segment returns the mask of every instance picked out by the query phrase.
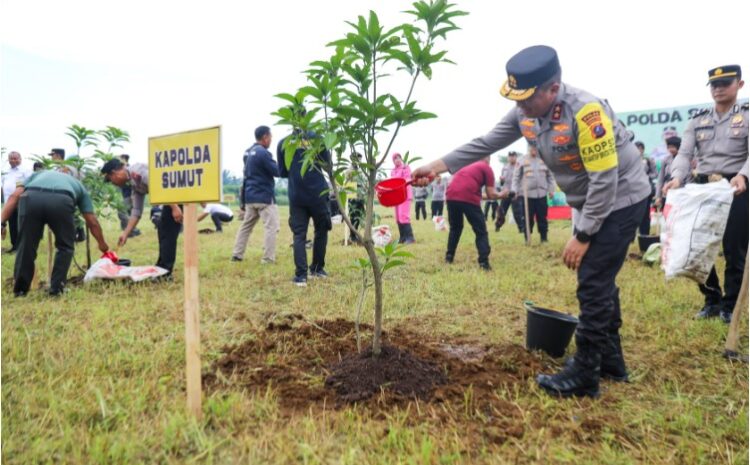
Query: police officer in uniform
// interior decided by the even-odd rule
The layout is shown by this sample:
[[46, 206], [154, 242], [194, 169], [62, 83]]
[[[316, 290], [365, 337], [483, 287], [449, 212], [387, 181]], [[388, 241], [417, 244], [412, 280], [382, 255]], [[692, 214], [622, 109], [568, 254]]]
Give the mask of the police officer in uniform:
[[715, 175], [725, 178], [736, 189], [723, 239], [723, 250], [726, 263], [723, 297], [718, 275], [713, 267], [705, 284], [699, 286], [705, 297], [705, 307], [695, 315], [697, 319], [720, 317], [724, 322], [729, 323], [740, 289], [748, 246], [748, 104], [737, 105], [737, 95], [743, 84], [740, 65], [727, 65], [710, 70], [708, 83], [715, 103], [714, 108], [701, 110], [690, 120], [684, 133], [679, 151], [672, 165], [672, 180], [663, 187], [664, 195], [669, 189], [681, 187], [683, 178], [689, 173], [691, 160], [697, 155], [697, 175], [693, 182], [706, 183]]
[[519, 233], [524, 233], [525, 223], [522, 199], [516, 196], [510, 192], [515, 171], [518, 167], [517, 159], [518, 155], [515, 151], [508, 152], [508, 162], [502, 169], [501, 175], [502, 199], [499, 206], [500, 210], [495, 223], [495, 230], [497, 231], [501, 228], [505, 221], [505, 217], [509, 208], [511, 208], [514, 220], [518, 229]]
[[506, 64], [507, 80], [501, 89], [501, 95], [518, 103], [489, 133], [458, 148], [442, 158], [414, 171], [413, 177], [417, 183], [426, 183], [428, 177], [444, 171], [454, 172], [463, 166], [506, 147], [522, 137], [535, 146], [571, 205], [578, 211], [574, 234], [569, 240], [563, 253], [563, 262], [578, 273], [577, 295], [580, 306], [580, 320], [576, 335], [577, 353], [558, 374], [537, 376], [537, 384], [550, 394], [562, 396], [598, 396], [600, 376], [622, 381], [628, 378], [620, 344], [619, 329], [621, 325], [619, 295], [615, 279], [625, 259], [628, 247], [643, 216], [651, 186], [642, 166], [639, 153], [623, 123], [619, 121], [607, 101], [561, 82], [561, 70], [555, 50], [547, 46], [532, 46], [517, 53]]
[[[540, 158], [536, 147], [530, 145], [529, 153], [522, 158], [519, 167], [515, 170], [511, 187], [511, 193], [517, 196], [528, 195], [528, 199], [524, 200], [528, 203], [529, 225], [530, 231], [526, 232], [526, 240], [528, 241], [533, 231], [536, 220], [542, 242], [548, 242], [548, 224], [547, 219], [548, 207], [547, 198], [554, 196], [555, 181], [551, 172]], [[525, 231], [525, 221], [522, 227]], [[524, 201], [522, 196], [520, 202]]]

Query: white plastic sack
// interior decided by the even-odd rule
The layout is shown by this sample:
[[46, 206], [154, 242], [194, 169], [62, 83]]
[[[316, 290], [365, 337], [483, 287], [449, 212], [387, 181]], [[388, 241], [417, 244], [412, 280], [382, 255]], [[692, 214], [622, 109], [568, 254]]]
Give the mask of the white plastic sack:
[[437, 231], [443, 231], [447, 230], [447, 227], [444, 216], [436, 216], [432, 218], [436, 232]]
[[335, 215], [331, 216], [331, 221], [333, 225], [337, 225], [342, 223], [343, 222], [343, 218], [342, 215], [338, 214], [340, 215]]
[[372, 235], [374, 244], [379, 247], [383, 247], [390, 243], [392, 239], [389, 225], [381, 225], [372, 228]]
[[157, 266], [139, 266], [133, 267], [117, 265], [108, 258], [101, 258], [94, 263], [84, 276], [84, 282], [89, 282], [95, 279], [130, 279], [133, 281], [138, 282], [146, 279], [158, 277], [168, 273], [168, 270]]
[[733, 195], [733, 189], [726, 180], [706, 184], [688, 184], [685, 188], [671, 189], [668, 193], [664, 209], [664, 227], [661, 234], [662, 253], [661, 257], [662, 267], [668, 280], [682, 275], [702, 284], [706, 281], [709, 273], [715, 262], [726, 226]]

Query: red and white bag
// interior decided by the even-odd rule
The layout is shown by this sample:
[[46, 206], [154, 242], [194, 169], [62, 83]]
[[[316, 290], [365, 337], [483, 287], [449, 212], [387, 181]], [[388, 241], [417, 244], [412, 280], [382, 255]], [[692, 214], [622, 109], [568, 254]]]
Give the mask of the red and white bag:
[[84, 277], [84, 282], [89, 282], [95, 279], [130, 279], [135, 282], [138, 282], [146, 279], [158, 277], [168, 273], [168, 270], [157, 266], [134, 266], [136, 267], [116, 265], [110, 258], [100, 258], [89, 268]]

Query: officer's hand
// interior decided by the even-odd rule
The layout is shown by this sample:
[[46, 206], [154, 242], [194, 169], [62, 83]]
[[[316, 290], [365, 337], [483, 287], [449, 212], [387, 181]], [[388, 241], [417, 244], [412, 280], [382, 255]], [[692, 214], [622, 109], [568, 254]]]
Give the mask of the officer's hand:
[[180, 208], [176, 206], [172, 207], [172, 215], [175, 222], [179, 224], [182, 224], [183, 220], [183, 214]]
[[739, 195], [743, 193], [747, 190], [747, 184], [744, 176], [740, 174], [733, 177], [730, 181], [730, 185], [736, 189], [734, 194]]
[[106, 242], [102, 242], [98, 244], [99, 249], [102, 253], [106, 253], [109, 249], [109, 248]]
[[[124, 246], [126, 244], [128, 237], [128, 235], [124, 233], [118, 238], [118, 247]], [[107, 250], [103, 251], [106, 252], [106, 251]]]
[[670, 189], [682, 187], [680, 182], [679, 179], [672, 179], [662, 187], [662, 193], [665, 197]]
[[654, 205], [657, 210], [661, 208], [662, 200], [659, 198], [658, 198], [654, 200]]
[[508, 189], [504, 189], [500, 192], [499, 197], [501, 199], [506, 199], [509, 197], [510, 193]]
[[426, 165], [416, 169], [412, 173], [412, 185], [422, 187], [429, 185], [432, 180], [437, 177], [437, 173], [432, 169], [430, 165]]
[[576, 270], [579, 268], [583, 258], [588, 250], [590, 243], [583, 243], [579, 241], [575, 237], [571, 237], [566, 246], [563, 252], [563, 261], [568, 268], [572, 270]]

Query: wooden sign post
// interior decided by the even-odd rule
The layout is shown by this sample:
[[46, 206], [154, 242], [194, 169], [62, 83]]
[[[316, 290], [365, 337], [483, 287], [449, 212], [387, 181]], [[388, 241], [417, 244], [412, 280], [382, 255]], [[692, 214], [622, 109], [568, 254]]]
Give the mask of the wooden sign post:
[[199, 421], [202, 417], [202, 397], [201, 374], [199, 274], [197, 204], [203, 202], [219, 202], [221, 198], [220, 126], [164, 136], [149, 138], [149, 193], [152, 204], [173, 205], [178, 204], [183, 205], [184, 255], [184, 303], [187, 407], [190, 414]]
[[202, 418], [202, 397], [200, 347], [199, 291], [198, 262], [198, 232], [196, 204], [186, 204], [184, 210], [183, 220], [184, 234], [184, 306], [186, 355], [187, 401], [188, 411], [197, 419]]

